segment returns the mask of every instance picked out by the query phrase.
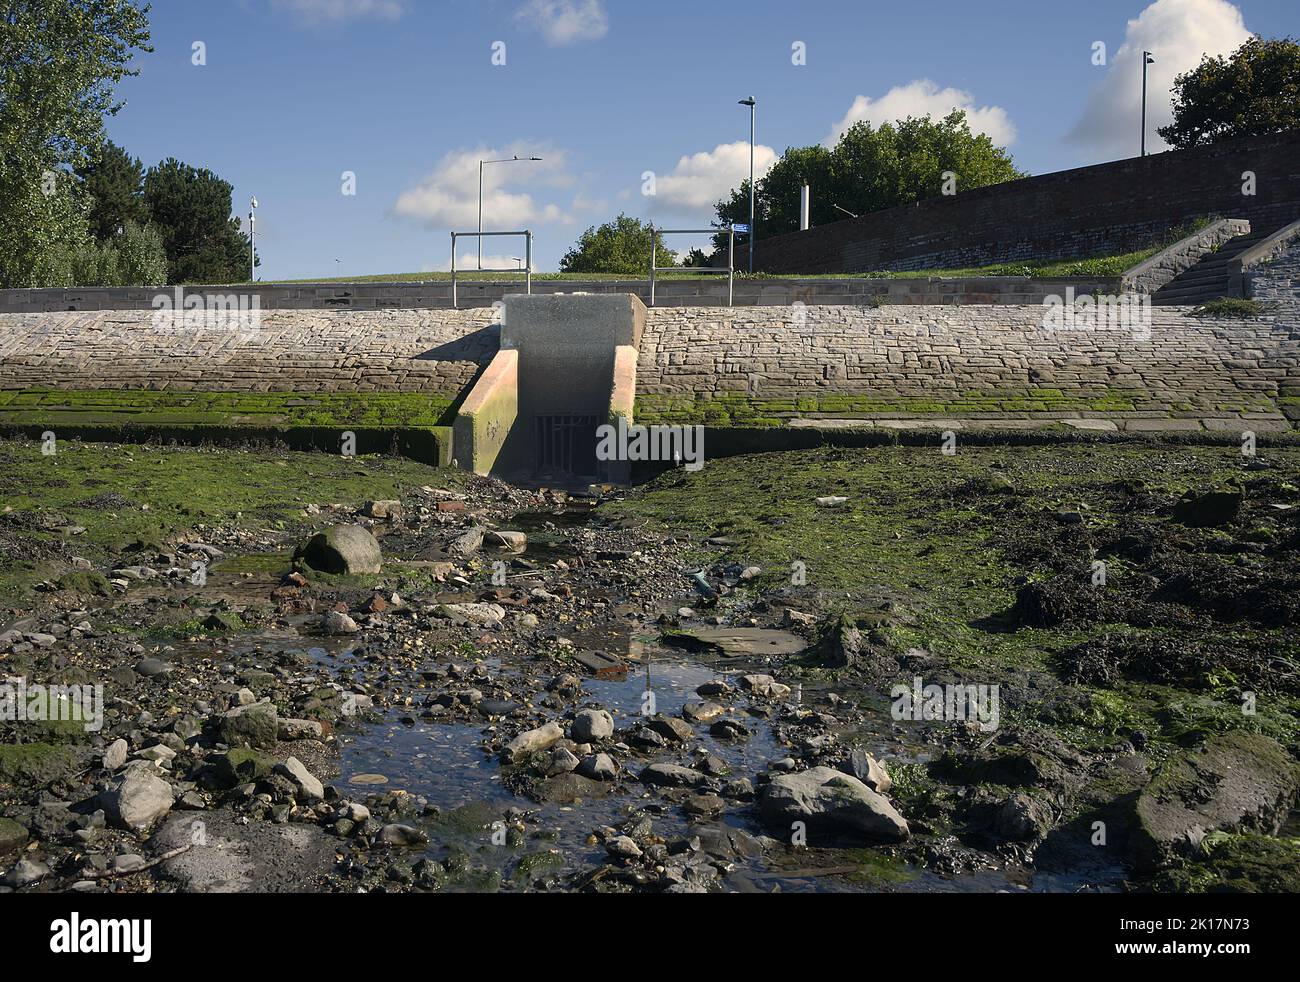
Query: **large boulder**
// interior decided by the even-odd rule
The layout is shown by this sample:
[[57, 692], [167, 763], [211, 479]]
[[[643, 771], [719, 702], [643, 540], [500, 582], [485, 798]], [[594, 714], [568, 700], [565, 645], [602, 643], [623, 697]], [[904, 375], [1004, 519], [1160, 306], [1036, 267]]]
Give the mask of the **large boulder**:
[[247, 747], [255, 749], [267, 749], [275, 747], [278, 740], [279, 725], [277, 709], [273, 703], [257, 703], [252, 705], [237, 707], [226, 712], [218, 719], [217, 730], [219, 739], [229, 747]]
[[154, 771], [151, 765], [141, 763], [130, 767], [106, 792], [103, 799], [105, 811], [110, 821], [119, 828], [137, 831], [147, 829], [171, 810], [175, 800], [175, 795], [171, 786]]
[[330, 574], [352, 574], [377, 573], [381, 571], [382, 555], [379, 544], [369, 530], [357, 525], [342, 525], [328, 528], [316, 534], [299, 551], [295, 558], [299, 558], [313, 569]]
[[841, 837], [872, 842], [897, 842], [906, 839], [910, 833], [908, 824], [887, 800], [856, 778], [829, 767], [820, 766], [800, 773], [779, 775], [765, 788], [759, 802], [762, 818], [772, 827], [788, 832], [794, 822], [804, 822], [809, 836]]
[[1174, 519], [1184, 525], [1203, 528], [1223, 526], [1229, 524], [1237, 518], [1243, 502], [1243, 493], [1239, 490], [1222, 490], [1198, 494], [1191, 491], [1187, 492], [1175, 506], [1173, 514]]
[[1200, 748], [1170, 758], [1158, 769], [1134, 803], [1135, 819], [1128, 843], [1130, 859], [1140, 871], [1149, 871], [1169, 863], [1175, 856], [1192, 852], [1209, 833], [1248, 831], [1275, 834], [1291, 810], [1300, 787], [1300, 771], [1285, 749], [1273, 739], [1259, 734], [1233, 732], [1210, 736]]

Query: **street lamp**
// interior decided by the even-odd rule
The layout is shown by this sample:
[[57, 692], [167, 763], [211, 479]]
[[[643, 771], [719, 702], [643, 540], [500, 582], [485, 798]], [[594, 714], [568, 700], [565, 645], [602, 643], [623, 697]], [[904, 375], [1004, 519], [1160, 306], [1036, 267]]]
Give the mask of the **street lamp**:
[[542, 158], [535, 156], [524, 158], [515, 155], [510, 158], [506, 158], [491, 160], [479, 160], [479, 167], [478, 230], [478, 269], [482, 270], [483, 196], [483, 168], [485, 164], [524, 161], [541, 161]]
[[256, 274], [255, 270], [256, 264], [255, 239], [256, 238], [255, 223], [255, 212], [258, 207], [258, 202], [255, 196], [252, 196], [250, 204], [250, 213], [249, 217], [250, 225], [250, 282], [256, 282]]
[[738, 104], [750, 107], [751, 126], [750, 149], [749, 207], [749, 243], [748, 254], [749, 272], [754, 272], [755, 218], [755, 196], [754, 173], [755, 139], [755, 112], [756, 100], [751, 96], [744, 100], [740, 100]]
[[1155, 63], [1151, 52], [1143, 50], [1142, 55], [1143, 62], [1142, 69], [1142, 122], [1141, 145], [1141, 155], [1146, 157], [1146, 138], [1147, 133], [1146, 118], [1148, 66]]

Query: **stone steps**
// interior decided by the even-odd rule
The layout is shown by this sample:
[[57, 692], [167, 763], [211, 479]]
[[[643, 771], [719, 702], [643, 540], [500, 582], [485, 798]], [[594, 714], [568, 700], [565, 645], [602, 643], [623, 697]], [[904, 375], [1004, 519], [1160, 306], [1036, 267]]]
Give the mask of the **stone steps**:
[[1233, 238], [1176, 277], [1153, 295], [1151, 303], [1159, 305], [1195, 305], [1223, 297], [1240, 295], [1240, 291], [1231, 281], [1230, 274], [1232, 261], [1245, 251], [1278, 230], [1270, 225]]

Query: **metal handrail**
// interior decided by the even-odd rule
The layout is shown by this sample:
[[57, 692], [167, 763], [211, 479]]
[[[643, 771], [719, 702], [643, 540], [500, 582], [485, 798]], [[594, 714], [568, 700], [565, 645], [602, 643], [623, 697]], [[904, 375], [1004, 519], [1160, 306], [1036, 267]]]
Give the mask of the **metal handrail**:
[[734, 290], [734, 253], [735, 231], [734, 226], [718, 227], [703, 229], [656, 229], [652, 224], [650, 228], [652, 247], [649, 281], [650, 306], [655, 307], [656, 272], [681, 271], [684, 267], [657, 267], [657, 236], [679, 234], [716, 234], [723, 231], [728, 232], [728, 263], [726, 267], [687, 267], [697, 272], [708, 274], [725, 272], [728, 276], [728, 307], [733, 306]]
[[[452, 309], [458, 309], [457, 273], [456, 262], [456, 244], [458, 237], [472, 237], [478, 239], [489, 236], [524, 236], [526, 240], [526, 249], [524, 273], [526, 284], [526, 293], [531, 294], [531, 275], [533, 234], [530, 229], [516, 231], [464, 232], [451, 231], [451, 293]], [[520, 273], [520, 270], [493, 270], [493, 272]]]

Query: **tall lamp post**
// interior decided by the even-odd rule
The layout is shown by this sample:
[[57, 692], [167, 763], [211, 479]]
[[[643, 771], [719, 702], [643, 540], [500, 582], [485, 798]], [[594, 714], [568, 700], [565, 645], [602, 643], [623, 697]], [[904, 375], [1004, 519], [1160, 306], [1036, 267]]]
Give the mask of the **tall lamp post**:
[[749, 107], [751, 120], [749, 196], [749, 233], [748, 266], [750, 272], [754, 272], [755, 220], [755, 196], [754, 173], [755, 141], [755, 112], [756, 100], [751, 96], [744, 100], [740, 100], [738, 104]]
[[249, 216], [250, 228], [250, 282], [256, 282], [256, 257], [255, 242], [256, 238], [255, 213], [258, 206], [258, 202], [255, 196], [252, 196], [250, 204], [250, 212]]
[[492, 160], [479, 160], [479, 167], [478, 230], [478, 255], [477, 268], [482, 271], [482, 247], [483, 217], [483, 168], [485, 164], [524, 161], [541, 161], [542, 158], [535, 156], [523, 158], [516, 155], [509, 158], [504, 158]]
[[1147, 134], [1146, 115], [1148, 66], [1155, 63], [1151, 52], [1143, 50], [1142, 55], [1143, 60], [1142, 71], [1142, 114], [1141, 155], [1146, 157], [1146, 138]]

